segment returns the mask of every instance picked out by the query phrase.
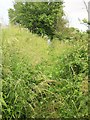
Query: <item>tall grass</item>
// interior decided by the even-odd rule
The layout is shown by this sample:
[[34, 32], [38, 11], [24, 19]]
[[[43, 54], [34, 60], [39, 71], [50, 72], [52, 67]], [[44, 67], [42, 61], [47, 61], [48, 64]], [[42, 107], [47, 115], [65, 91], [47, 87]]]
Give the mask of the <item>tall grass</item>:
[[2, 30], [3, 38], [2, 46], [3, 54], [3, 64], [2, 62], [3, 67], [2, 78], [3, 88], [2, 93], [3, 91], [3, 98], [1, 99], [2, 105], [3, 120], [5, 119], [9, 120], [16, 119], [21, 118], [19, 119], [36, 118], [56, 118], [63, 117], [67, 118], [78, 117], [78, 118], [83, 117], [88, 115], [88, 108], [87, 104], [88, 98], [88, 89], [87, 76], [88, 72], [87, 57], [87, 36], [85, 36], [85, 40], [76, 40], [78, 41], [73, 40], [73, 42], [66, 42], [55, 40], [49, 45], [47, 44], [47, 40], [31, 33], [26, 29], [14, 26]]

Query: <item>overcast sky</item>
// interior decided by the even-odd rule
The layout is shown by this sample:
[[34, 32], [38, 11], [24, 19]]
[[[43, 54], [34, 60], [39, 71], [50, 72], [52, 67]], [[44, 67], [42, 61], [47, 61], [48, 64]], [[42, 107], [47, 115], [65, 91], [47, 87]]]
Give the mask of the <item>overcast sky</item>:
[[[83, 0], [65, 0], [64, 0], [65, 3], [64, 4], [65, 7], [64, 8], [65, 13], [67, 18], [69, 21], [70, 26], [72, 26], [81, 30], [85, 30], [88, 28], [84, 25], [79, 23], [81, 22], [78, 20], [78, 18], [82, 20], [82, 19], [87, 18], [88, 20], [88, 16]], [[13, 8], [13, 4], [12, 1], [14, 0], [0, 0], [0, 22], [4, 21], [3, 22], [4, 24], [8, 24], [9, 23], [8, 14], [8, 10], [9, 8]], [[87, 4], [88, 2], [89, 1], [90, 1], [90, 0], [85, 0], [84, 0]]]

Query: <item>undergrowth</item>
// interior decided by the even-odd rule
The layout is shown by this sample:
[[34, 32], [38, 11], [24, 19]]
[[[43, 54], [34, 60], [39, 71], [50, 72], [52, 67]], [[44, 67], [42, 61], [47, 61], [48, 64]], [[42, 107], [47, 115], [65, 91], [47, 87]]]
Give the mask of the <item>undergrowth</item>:
[[88, 98], [88, 82], [87, 78], [88, 72], [87, 47], [87, 36], [85, 33], [84, 37], [76, 41], [76, 40], [69, 41], [65, 42], [63, 41], [53, 40], [50, 45], [47, 44], [47, 40], [31, 33], [26, 29], [14, 26], [12, 27], [6, 28], [2, 30], [2, 40], [3, 60], [2, 67], [3, 65], [2, 72], [2, 96], [1, 100], [2, 106], [2, 110], [3, 120], [11, 120], [21, 118], [19, 119], [36, 118], [62, 118], [60, 117], [69, 118], [79, 118], [83, 117], [88, 116], [88, 104], [87, 106]]

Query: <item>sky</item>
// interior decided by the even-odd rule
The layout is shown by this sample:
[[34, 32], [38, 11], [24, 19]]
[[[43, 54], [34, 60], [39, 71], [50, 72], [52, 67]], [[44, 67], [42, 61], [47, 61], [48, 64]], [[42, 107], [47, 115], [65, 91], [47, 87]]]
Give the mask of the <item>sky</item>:
[[[64, 9], [66, 17], [67, 18], [69, 22], [69, 26], [72, 27], [78, 28], [79, 29], [83, 31], [87, 30], [87, 27], [85, 25], [81, 24], [81, 23], [78, 19], [82, 20], [83, 19], [85, 18], [88, 19], [88, 14], [86, 10], [85, 5], [83, 1], [83, 0], [64, 0], [64, 7], [65, 5]], [[12, 1], [14, 0], [0, 0], [0, 22], [6, 25], [7, 25], [9, 24], [8, 11], [9, 8], [13, 8], [13, 3]], [[87, 3], [87, 5], [90, 0], [84, 0], [84, 1]]]
[[85, 1], [88, 7], [88, 3], [90, 0], [64, 0], [65, 3], [63, 4], [65, 5], [64, 9], [66, 16], [69, 21], [69, 25], [84, 31], [88, 29], [86, 26], [87, 25], [82, 24], [81, 20], [80, 22], [79, 19], [82, 20], [85, 18], [88, 19], [88, 15], [84, 2]]

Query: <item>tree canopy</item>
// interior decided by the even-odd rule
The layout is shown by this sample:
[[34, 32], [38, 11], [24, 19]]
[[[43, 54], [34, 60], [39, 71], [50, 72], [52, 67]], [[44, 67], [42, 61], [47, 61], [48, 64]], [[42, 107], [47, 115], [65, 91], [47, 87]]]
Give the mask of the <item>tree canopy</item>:
[[[60, 27], [64, 26], [65, 22], [62, 21], [64, 21], [63, 17], [64, 15], [63, 6], [63, 2], [61, 1], [59, 2], [26, 2], [22, 3], [18, 2], [15, 2], [14, 7], [14, 9], [9, 9], [9, 14], [10, 22], [15, 24], [18, 23], [22, 25], [27, 28], [32, 32], [43, 36], [46, 35], [50, 37], [52, 39], [55, 34], [56, 34], [58, 30], [56, 29], [58, 25], [58, 22]], [[60, 28], [59, 31], [61, 30]]]

